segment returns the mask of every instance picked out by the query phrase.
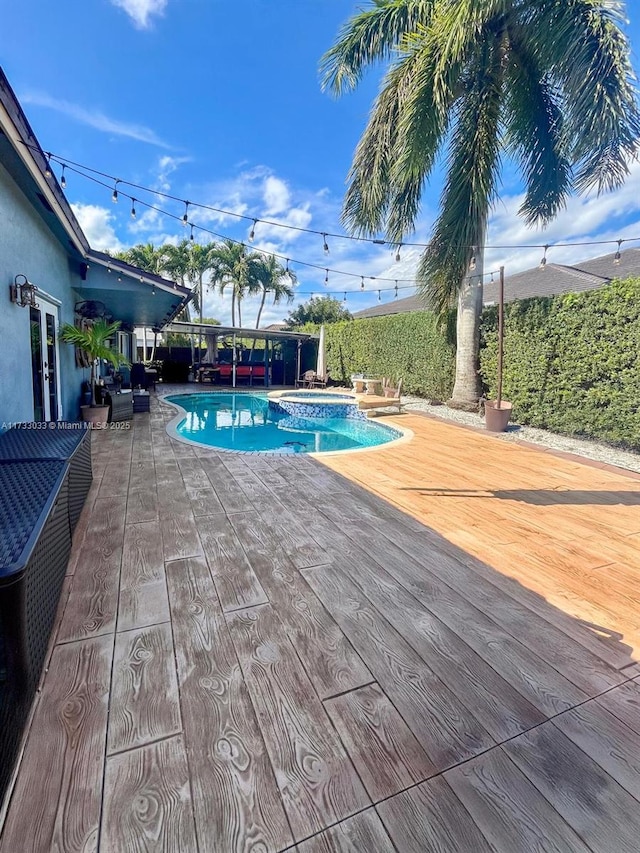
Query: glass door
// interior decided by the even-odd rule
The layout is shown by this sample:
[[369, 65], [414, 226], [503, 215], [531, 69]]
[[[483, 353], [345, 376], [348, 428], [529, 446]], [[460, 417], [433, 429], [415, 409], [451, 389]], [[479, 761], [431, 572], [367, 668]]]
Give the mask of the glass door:
[[61, 419], [61, 408], [59, 388], [58, 307], [38, 293], [39, 308], [30, 308], [30, 323], [34, 417], [34, 421], [52, 421]]
[[33, 397], [34, 415], [34, 421], [40, 422], [45, 420], [44, 413], [44, 379], [41, 322], [41, 311], [30, 306], [30, 332]]

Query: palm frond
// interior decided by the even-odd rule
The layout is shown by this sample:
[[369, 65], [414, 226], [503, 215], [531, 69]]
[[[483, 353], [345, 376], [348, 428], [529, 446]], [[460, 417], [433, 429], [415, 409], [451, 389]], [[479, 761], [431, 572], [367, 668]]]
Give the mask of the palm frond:
[[517, 31], [510, 33], [510, 60], [507, 70], [505, 116], [507, 148], [514, 154], [525, 177], [526, 197], [519, 211], [528, 225], [545, 224], [552, 220], [563, 207], [572, 184], [572, 170], [566, 151], [566, 145], [560, 96], [546, 78], [537, 60]]
[[537, 33], [537, 47], [545, 67], [550, 68], [563, 92], [565, 124], [576, 174], [575, 185], [582, 192], [595, 186], [599, 192], [620, 186], [628, 174], [628, 161], [637, 157], [640, 138], [640, 113], [638, 109], [638, 94], [630, 62], [628, 41], [620, 27], [624, 7], [621, 3], [598, 0], [565, 0], [565, 3], [539, 3], [530, 22], [531, 38]]
[[373, 63], [389, 59], [397, 48], [399, 42], [405, 34], [414, 31], [418, 24], [428, 25], [436, 0], [374, 0], [373, 7], [356, 14], [341, 28], [336, 42], [322, 57], [320, 65], [322, 88], [327, 89], [338, 95], [357, 86], [365, 69]]
[[440, 213], [434, 226], [430, 243], [421, 260], [418, 271], [419, 290], [427, 299], [438, 316], [444, 317], [452, 305], [466, 275], [474, 246], [481, 248], [484, 244], [488, 212], [495, 195], [500, 167], [500, 123], [503, 77], [503, 49], [499, 39], [497, 43], [488, 41], [482, 42], [471, 74], [469, 90], [457, 105], [457, 119], [453, 128], [447, 163], [447, 176], [441, 199]]

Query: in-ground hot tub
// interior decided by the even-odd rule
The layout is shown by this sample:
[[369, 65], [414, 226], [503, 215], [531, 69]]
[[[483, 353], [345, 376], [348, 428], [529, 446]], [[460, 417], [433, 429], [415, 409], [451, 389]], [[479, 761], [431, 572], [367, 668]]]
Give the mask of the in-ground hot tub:
[[366, 420], [367, 414], [359, 409], [357, 399], [353, 394], [319, 390], [277, 391], [268, 394], [269, 407], [297, 418], [348, 418], [362, 420]]

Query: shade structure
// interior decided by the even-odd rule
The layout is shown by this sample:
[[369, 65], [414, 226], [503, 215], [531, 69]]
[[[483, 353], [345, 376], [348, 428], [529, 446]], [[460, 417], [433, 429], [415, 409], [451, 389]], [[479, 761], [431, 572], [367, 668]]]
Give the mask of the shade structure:
[[324, 378], [326, 374], [326, 361], [325, 338], [325, 328], [323, 324], [320, 329], [318, 344], [318, 348], [316, 368], [317, 377]]

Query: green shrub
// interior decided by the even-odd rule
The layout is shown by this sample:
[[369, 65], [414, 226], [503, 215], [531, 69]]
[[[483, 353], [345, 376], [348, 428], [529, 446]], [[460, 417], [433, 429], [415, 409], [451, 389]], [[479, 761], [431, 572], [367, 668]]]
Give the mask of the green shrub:
[[438, 328], [432, 313], [425, 311], [333, 323], [326, 326], [327, 362], [332, 378], [344, 384], [350, 384], [350, 374], [363, 372], [397, 379], [402, 378], [404, 391], [428, 398], [449, 399], [453, 385], [454, 367], [454, 348], [444, 332]]
[[[514, 404], [514, 420], [563, 434], [600, 439], [612, 444], [640, 450], [640, 371], [638, 367], [638, 354], [640, 350], [640, 279], [614, 282], [598, 290], [509, 303], [505, 308], [505, 335], [503, 381], [503, 397]], [[495, 397], [497, 369], [497, 308], [485, 310], [482, 323], [481, 368], [487, 396]]]

